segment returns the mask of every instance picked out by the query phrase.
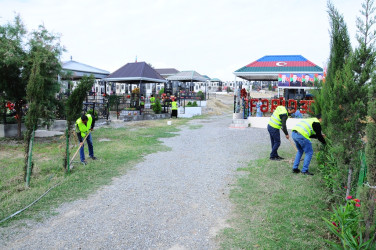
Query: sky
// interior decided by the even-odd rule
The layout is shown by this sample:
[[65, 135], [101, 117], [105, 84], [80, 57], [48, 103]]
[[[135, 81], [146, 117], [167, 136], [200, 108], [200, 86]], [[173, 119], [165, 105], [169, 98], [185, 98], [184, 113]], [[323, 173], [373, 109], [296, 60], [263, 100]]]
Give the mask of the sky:
[[[234, 71], [266, 55], [302, 55], [309, 60], [322, 67], [326, 65], [330, 48], [329, 21], [327, 13], [326, 0], [172, 0], [13, 0], [0, 0], [0, 25], [12, 21], [16, 13], [20, 15], [29, 32], [43, 24], [51, 32], [60, 34], [62, 44], [66, 50], [62, 56], [62, 61], [73, 60], [112, 72], [129, 62], [144, 61], [156, 68], [175, 68], [180, 71], [187, 70], [194, 70], [201, 74], [224, 81], [235, 81]], [[331, 0], [337, 9], [344, 15], [353, 47], [357, 46], [355, 21], [361, 7], [362, 0]]]

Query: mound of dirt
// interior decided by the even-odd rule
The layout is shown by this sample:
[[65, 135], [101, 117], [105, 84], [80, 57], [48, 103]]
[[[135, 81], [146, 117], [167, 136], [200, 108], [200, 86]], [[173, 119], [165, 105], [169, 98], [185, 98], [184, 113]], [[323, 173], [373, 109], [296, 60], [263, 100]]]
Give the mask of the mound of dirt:
[[223, 114], [230, 113], [233, 111], [233, 96], [231, 95], [216, 95], [216, 98], [212, 98], [208, 100], [207, 101], [207, 105], [205, 109], [203, 109], [203, 113], [205, 114], [214, 115], [219, 115]]

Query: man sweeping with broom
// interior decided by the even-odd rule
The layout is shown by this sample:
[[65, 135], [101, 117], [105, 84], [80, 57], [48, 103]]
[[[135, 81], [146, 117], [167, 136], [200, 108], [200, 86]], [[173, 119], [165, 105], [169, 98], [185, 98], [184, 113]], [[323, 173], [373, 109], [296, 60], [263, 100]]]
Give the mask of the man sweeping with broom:
[[85, 114], [87, 115], [83, 115], [78, 119], [76, 121], [76, 131], [78, 139], [80, 143], [80, 159], [82, 164], [86, 165], [87, 163], [85, 159], [84, 147], [84, 143], [83, 139], [87, 136], [86, 140], [88, 145], [89, 153], [89, 157], [94, 160], [98, 159], [94, 156], [94, 155], [92, 139], [91, 133], [89, 133], [93, 130], [95, 123], [95, 121], [90, 114]]

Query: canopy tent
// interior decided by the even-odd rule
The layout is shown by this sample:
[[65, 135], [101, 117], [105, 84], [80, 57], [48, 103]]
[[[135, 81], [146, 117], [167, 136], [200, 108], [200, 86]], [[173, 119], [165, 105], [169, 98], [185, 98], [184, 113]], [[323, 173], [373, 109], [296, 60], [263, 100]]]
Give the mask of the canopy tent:
[[280, 94], [280, 89], [287, 91], [283, 91], [285, 98], [288, 99], [300, 97], [304, 97], [307, 90], [315, 88], [314, 82], [324, 80], [325, 75], [323, 69], [300, 55], [267, 55], [235, 71], [234, 76], [250, 81], [261, 81], [261, 87], [262, 85], [262, 81], [273, 81], [278, 82], [278, 97]]
[[210, 80], [211, 78], [210, 77], [206, 75], [201, 75], [205, 78], [207, 79], [205, 80]]
[[184, 82], [185, 84], [189, 83], [189, 90], [193, 92], [193, 88], [192, 83], [195, 82], [205, 82], [208, 80], [197, 72], [195, 71], [182, 71], [180, 72], [167, 78], [167, 80], [171, 81], [175, 81]]
[[135, 84], [139, 85], [140, 89], [140, 93], [145, 94], [145, 88], [144, 84], [149, 83], [166, 83], [167, 81], [154, 69], [150, 65], [145, 62], [137, 62], [133, 63], [128, 63], [117, 70], [104, 79], [107, 82], [115, 82], [122, 83]]
[[[322, 76], [323, 72], [323, 69], [300, 55], [267, 55], [235, 71], [234, 74], [237, 77], [250, 81], [276, 81], [280, 80], [281, 75], [297, 75], [302, 77], [302, 75], [307, 75], [309, 76], [319, 74]], [[304, 82], [304, 79], [300, 79], [300, 81]], [[289, 85], [284, 87], [290, 87]]]
[[72, 72], [72, 76], [70, 78], [73, 80], [78, 80], [82, 78], [85, 75], [89, 76], [90, 75], [94, 75], [95, 79], [100, 79], [104, 78], [110, 74], [108, 71], [100, 69], [81, 63], [71, 60], [69, 61], [63, 62], [62, 65], [63, 72]]
[[167, 78], [170, 76], [174, 75], [180, 72], [181, 71], [179, 71], [174, 68], [162, 68], [160, 69], [155, 69], [162, 77], [166, 79]]
[[195, 71], [183, 71], [167, 78], [167, 80], [171, 81], [190, 82], [205, 82], [207, 79]]
[[158, 72], [145, 62], [137, 62], [133, 63], [128, 63], [106, 77], [105, 80], [109, 82], [134, 82], [153, 83], [160, 82], [165, 83], [166, 81]]
[[219, 79], [217, 78], [214, 78], [210, 79], [210, 82], [223, 82]]

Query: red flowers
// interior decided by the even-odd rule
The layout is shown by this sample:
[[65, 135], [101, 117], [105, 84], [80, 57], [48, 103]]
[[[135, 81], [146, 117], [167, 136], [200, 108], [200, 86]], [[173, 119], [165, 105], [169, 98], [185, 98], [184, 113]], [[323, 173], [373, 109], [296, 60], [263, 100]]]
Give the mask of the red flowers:
[[351, 197], [353, 196], [347, 196], [346, 199], [348, 199], [348, 200], [353, 198]]
[[6, 105], [6, 106], [9, 110], [13, 110], [14, 108], [14, 104], [8, 101]]
[[358, 199], [354, 199], [355, 202], [360, 202], [360, 200]]
[[358, 203], [355, 204], [356, 207], [360, 207], [361, 205]]
[[334, 222], [331, 223], [336, 227], [338, 227], [336, 223]]

